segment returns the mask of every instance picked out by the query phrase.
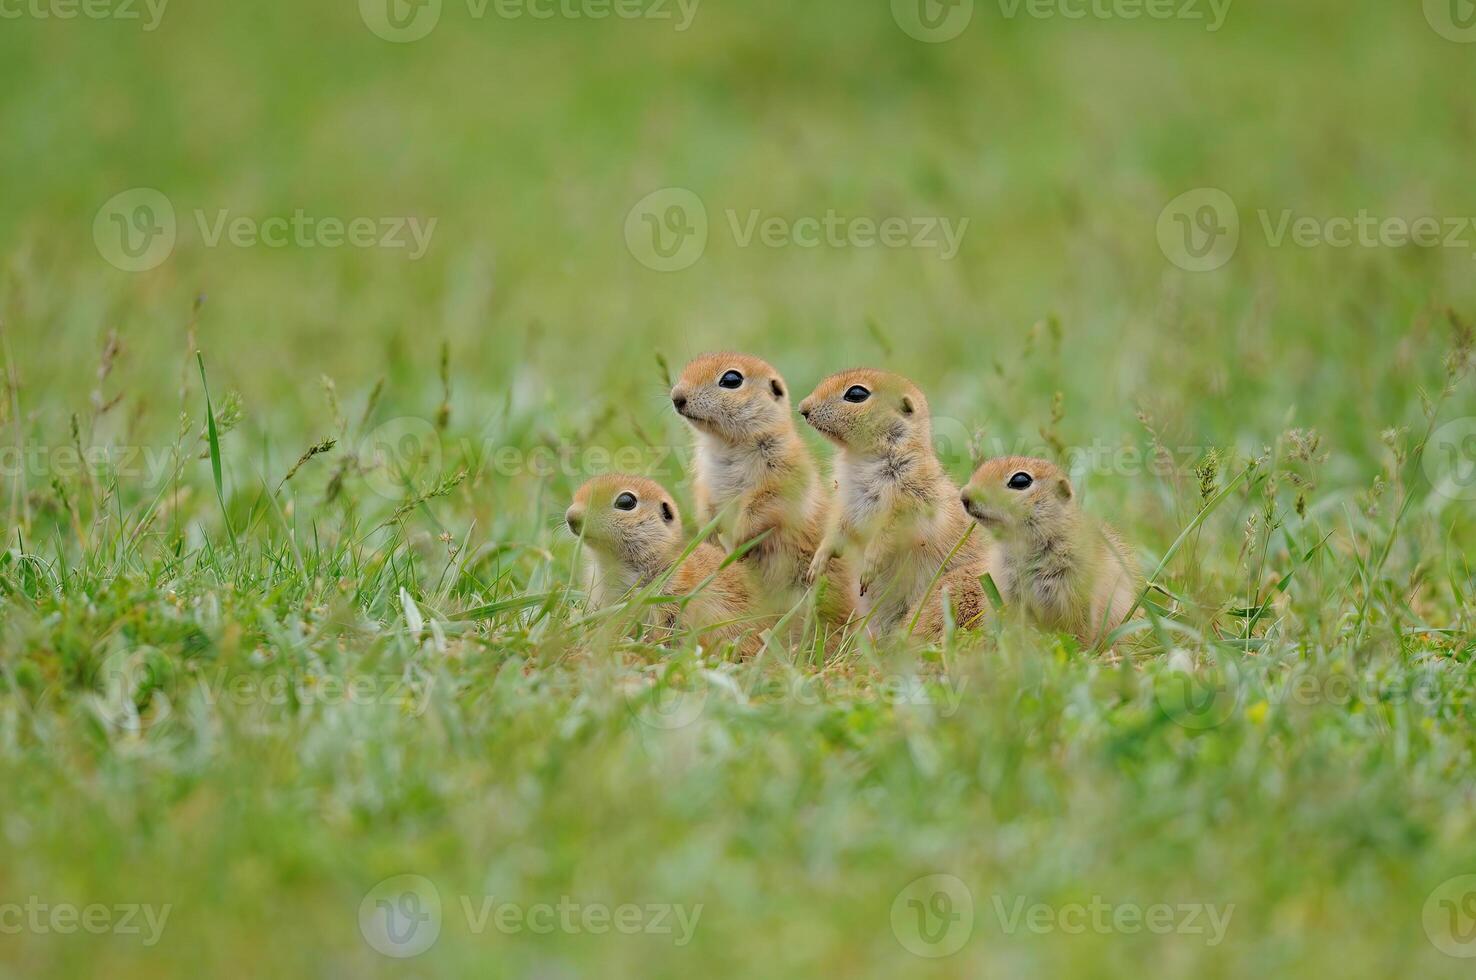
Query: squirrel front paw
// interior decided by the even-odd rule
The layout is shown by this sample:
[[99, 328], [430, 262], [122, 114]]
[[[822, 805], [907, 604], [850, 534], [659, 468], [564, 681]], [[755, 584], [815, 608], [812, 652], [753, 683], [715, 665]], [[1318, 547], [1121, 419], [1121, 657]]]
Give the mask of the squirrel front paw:
[[858, 578], [858, 587], [859, 595], [865, 596], [881, 575], [883, 564], [879, 556], [867, 556], [863, 563]]
[[813, 586], [824, 572], [830, 560], [828, 555], [822, 551], [816, 553], [804, 575], [804, 584], [808, 587]]

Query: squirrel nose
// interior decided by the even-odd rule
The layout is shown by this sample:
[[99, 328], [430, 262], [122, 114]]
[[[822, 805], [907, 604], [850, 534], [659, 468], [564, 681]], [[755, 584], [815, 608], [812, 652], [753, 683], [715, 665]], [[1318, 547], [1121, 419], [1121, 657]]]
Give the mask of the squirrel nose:
[[801, 416], [808, 420], [811, 413], [811, 407], [807, 405], [803, 405], [798, 409]]
[[572, 532], [577, 535], [581, 532], [583, 513], [576, 508], [572, 507], [566, 511], [566, 522]]
[[678, 412], [682, 411], [687, 404], [687, 398], [682, 395], [674, 395], [672, 398], [673, 405]]
[[961, 494], [960, 500], [963, 507], [967, 511], [971, 505], [971, 496], [966, 488]]

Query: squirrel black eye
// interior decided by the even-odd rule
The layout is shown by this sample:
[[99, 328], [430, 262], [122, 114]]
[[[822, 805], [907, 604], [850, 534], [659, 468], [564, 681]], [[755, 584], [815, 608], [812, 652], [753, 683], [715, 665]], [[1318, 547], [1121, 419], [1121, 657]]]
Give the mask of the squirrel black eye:
[[637, 497], [633, 493], [627, 492], [623, 492], [614, 500], [614, 507], [619, 510], [626, 511], [631, 511], [635, 509], [638, 503]]
[[843, 395], [844, 400], [851, 403], [861, 403], [866, 401], [870, 397], [871, 393], [868, 389], [860, 385], [853, 385]]
[[744, 379], [741, 373], [735, 370], [731, 370], [724, 373], [718, 382], [719, 387], [726, 389], [738, 389], [742, 384]]
[[1032, 476], [1025, 472], [1021, 471], [1013, 474], [1009, 479], [1007, 483], [1008, 488], [1015, 490], [1023, 490], [1029, 488], [1034, 482]]

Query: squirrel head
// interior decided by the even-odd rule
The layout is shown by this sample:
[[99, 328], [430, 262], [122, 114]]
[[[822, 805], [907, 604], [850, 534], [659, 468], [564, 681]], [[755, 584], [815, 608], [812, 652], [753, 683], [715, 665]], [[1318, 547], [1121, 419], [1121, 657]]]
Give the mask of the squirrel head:
[[661, 570], [680, 550], [683, 538], [681, 519], [671, 495], [659, 484], [643, 477], [620, 474], [611, 474], [592, 478], [578, 489], [565, 516], [570, 531], [581, 538], [594, 553], [637, 571], [649, 574]]
[[699, 356], [685, 367], [671, 393], [673, 405], [677, 412], [699, 431], [731, 442], [742, 443], [766, 434], [792, 426], [787, 387], [778, 372], [766, 362], [750, 355], [724, 353]]
[[926, 399], [914, 384], [900, 375], [869, 369], [856, 369], [826, 377], [799, 405], [800, 413], [812, 427], [838, 446], [862, 455], [880, 455], [901, 444], [930, 444], [930, 414]]
[[992, 532], [1010, 534], [1032, 529], [1047, 529], [1058, 526], [1076, 506], [1073, 489], [1067, 476], [1056, 464], [1043, 459], [1012, 456], [987, 460], [978, 468], [961, 494], [962, 504], [971, 517]]

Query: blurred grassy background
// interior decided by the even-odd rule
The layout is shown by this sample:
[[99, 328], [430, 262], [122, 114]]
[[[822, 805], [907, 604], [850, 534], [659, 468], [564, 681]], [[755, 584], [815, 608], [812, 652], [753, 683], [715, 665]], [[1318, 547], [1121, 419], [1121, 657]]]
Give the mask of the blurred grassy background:
[[[171, 6], [152, 34], [119, 22], [17, 20], [0, 40], [7, 72], [4, 221], [8, 231], [8, 312], [18, 362], [60, 396], [107, 326], [118, 326], [134, 355], [120, 367], [144, 383], [171, 378], [190, 298], [209, 294], [201, 344], [274, 432], [317, 409], [303, 387], [322, 371], [359, 390], [388, 372], [391, 398], [433, 374], [438, 341], [449, 339], [461, 374], [487, 394], [531, 374], [533, 390], [582, 391], [627, 410], [655, 411], [650, 352], [672, 358], [729, 343], [769, 353], [804, 388], [834, 366], [879, 355], [863, 324], [870, 317], [902, 344], [894, 362], [960, 415], [999, 430], [1035, 429], [1051, 394], [1013, 390], [989, 377], [1033, 321], [1057, 314], [1070, 342], [1054, 379], [1082, 436], [1132, 429], [1138, 402], [1156, 398], [1197, 435], [1230, 400], [1248, 437], [1281, 423], [1287, 408], [1350, 443], [1391, 422], [1401, 394], [1378, 381], [1422, 310], [1470, 299], [1470, 255], [1458, 250], [1267, 250], [1247, 226], [1240, 255], [1217, 276], [1181, 277], [1160, 255], [1153, 230], [1161, 208], [1182, 190], [1221, 186], [1242, 206], [1320, 215], [1476, 213], [1464, 155], [1474, 125], [1463, 89], [1471, 54], [1404, 10], [1305, 2], [1271, 9], [1235, 6], [1218, 34], [1195, 22], [1004, 19], [987, 3], [956, 42], [927, 46], [905, 35], [882, 4], [859, 8], [703, 5], [684, 34], [664, 21], [475, 19], [453, 2], [427, 39], [392, 45], [369, 32], [352, 4], [270, 4], [228, 12]], [[947, 215], [971, 220], [960, 256], [947, 264], [931, 252], [738, 248], [719, 229], [724, 208], [772, 214]], [[431, 252], [419, 262], [373, 250], [203, 248], [187, 211], [252, 215], [418, 215], [438, 219]], [[112, 194], [135, 185], [161, 189], [181, 212], [182, 241], [166, 266], [148, 275], [123, 274], [99, 262], [89, 234], [93, 214]], [[642, 196], [664, 186], [688, 187], [706, 201], [715, 229], [705, 258], [683, 274], [656, 274], [633, 262], [621, 235], [626, 213]], [[297, 372], [253, 370], [262, 357], [289, 350]], [[1375, 355], [1353, 361], [1327, 357], [1350, 343]]]
[[[1442, 38], [1417, 6], [1326, 0], [1233, 5], [1225, 22], [1010, 17], [984, 1], [956, 40], [923, 44], [900, 29], [886, 3], [703, 0], [685, 32], [668, 20], [481, 18], [448, 0], [434, 32], [408, 45], [376, 37], [351, 0], [208, 5], [173, 2], [152, 32], [137, 21], [20, 17], [0, 21], [0, 320], [6, 345], [8, 442], [28, 448], [85, 444], [166, 449], [203, 425], [204, 403], [187, 337], [193, 311], [216, 406], [239, 395], [240, 421], [223, 439], [225, 494], [243, 550], [232, 553], [205, 462], [191, 458], [169, 507], [137, 552], [113, 534], [170, 486], [123, 481], [108, 493], [41, 471], [11, 472], [0, 749], [0, 901], [158, 901], [176, 906], [163, 942], [148, 951], [113, 937], [0, 936], [0, 971], [21, 975], [242, 973], [575, 975], [1021, 973], [1239, 976], [1332, 968], [1347, 976], [1460, 975], [1421, 932], [1421, 904], [1440, 881], [1476, 869], [1471, 820], [1469, 503], [1432, 495], [1409, 451], [1425, 427], [1420, 393], [1439, 393], [1452, 322], [1476, 312], [1472, 248], [1271, 248], [1256, 214], [1475, 217], [1476, 47]], [[621, 686], [636, 669], [568, 617], [499, 619], [435, 664], [402, 627], [402, 586], [435, 617], [569, 583], [572, 547], [551, 520], [586, 473], [499, 473], [481, 464], [492, 447], [686, 445], [657, 364], [724, 347], [767, 356], [800, 393], [843, 366], [884, 365], [918, 381], [952, 434], [981, 434], [984, 446], [1151, 446], [1140, 412], [1169, 447], [1192, 447], [1176, 479], [1084, 474], [1088, 498], [1156, 561], [1199, 503], [1191, 465], [1213, 446], [1243, 463], [1299, 427], [1322, 436], [1301, 516], [1294, 482], [1233, 503], [1174, 570], [1206, 650], [1264, 554], [1274, 581], [1304, 546], [1333, 533], [1326, 556], [1301, 570], [1247, 675], [1378, 673], [1407, 681], [1440, 655], [1442, 705], [1273, 707], [1252, 693], [1216, 731], [1196, 736], [1166, 721], [1135, 671], [1163, 667], [1170, 651], [1147, 646], [1137, 664], [1107, 664], [1039, 636], [968, 649], [944, 661], [973, 684], [962, 713], [889, 710], [841, 694], [821, 705], [754, 710], [726, 702], [674, 735], [632, 722]], [[450, 915], [435, 950], [405, 964], [375, 955], [354, 927], [360, 896], [378, 880], [407, 870], [436, 879], [449, 909], [460, 893], [524, 901], [703, 901], [707, 907], [692, 947], [650, 937], [469, 935]], [[99, 730], [87, 707], [99, 660], [116, 646], [157, 652], [149, 670], [172, 677], [194, 661], [240, 670], [410, 676], [435, 691], [427, 711], [219, 706], [171, 684], [171, 717], [136, 737]], [[1229, 938], [998, 935], [989, 895], [1236, 903]], [[370, 531], [394, 509], [337, 462], [378, 422], [435, 418], [446, 404], [436, 477], [472, 475], [394, 531]], [[771, 216], [942, 216], [970, 222], [956, 258], [909, 249], [738, 247], [725, 212]], [[378, 249], [205, 246], [195, 210], [212, 215], [412, 216], [437, 222], [424, 258]], [[980, 924], [964, 952], [932, 964], [901, 950], [887, 911], [908, 880], [937, 870], [970, 883]], [[1155, 229], [1169, 200], [1200, 186], [1224, 189], [1241, 210], [1240, 249], [1223, 269], [1191, 275], [1166, 260]], [[129, 274], [104, 262], [91, 233], [99, 207], [135, 186], [161, 190], [179, 214], [179, 244], [157, 269]], [[671, 186], [698, 194], [712, 222], [705, 254], [678, 273], [649, 270], [626, 247], [626, 215], [647, 194]], [[337, 434], [341, 446], [293, 479], [276, 520], [262, 498], [310, 443]], [[1247, 517], [1268, 504], [1297, 536], [1260, 545]], [[444, 580], [442, 532], [477, 556]], [[1440, 421], [1476, 414], [1469, 384], [1442, 405]], [[868, 663], [936, 667], [935, 653]], [[122, 349], [98, 382], [109, 330]], [[377, 550], [362, 565], [346, 556], [356, 539]]]

